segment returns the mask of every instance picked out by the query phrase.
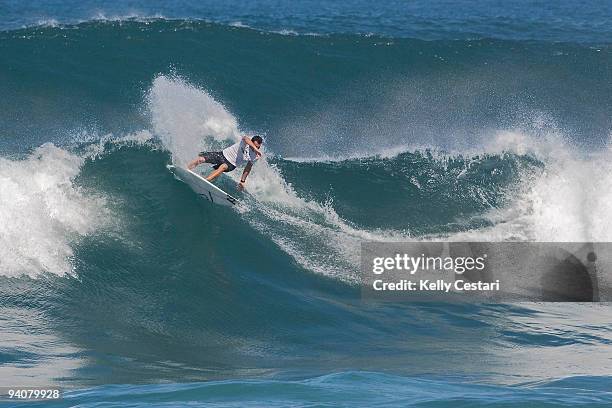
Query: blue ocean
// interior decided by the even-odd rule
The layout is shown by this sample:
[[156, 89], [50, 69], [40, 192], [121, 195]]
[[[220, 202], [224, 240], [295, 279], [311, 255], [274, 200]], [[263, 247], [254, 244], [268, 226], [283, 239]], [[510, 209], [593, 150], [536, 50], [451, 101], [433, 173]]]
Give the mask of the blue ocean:
[[[612, 242], [612, 2], [603, 0], [571, 1], [484, 0], [340, 1], [305, 0], [215, 1], [0, 0], [0, 387], [60, 387], [64, 398], [45, 402], [0, 402], [2, 406], [99, 407], [200, 406], [223, 407], [495, 407], [612, 406], [612, 310], [607, 303], [501, 303], [467, 304], [363, 301], [359, 281], [360, 245], [363, 241], [452, 240], [477, 241]], [[239, 171], [224, 174], [217, 184], [241, 200], [239, 207], [217, 207], [198, 196], [165, 168], [167, 164], [185, 165], [202, 151], [221, 150], [245, 135], [264, 137], [264, 155], [250, 174], [245, 191], [236, 191]]]

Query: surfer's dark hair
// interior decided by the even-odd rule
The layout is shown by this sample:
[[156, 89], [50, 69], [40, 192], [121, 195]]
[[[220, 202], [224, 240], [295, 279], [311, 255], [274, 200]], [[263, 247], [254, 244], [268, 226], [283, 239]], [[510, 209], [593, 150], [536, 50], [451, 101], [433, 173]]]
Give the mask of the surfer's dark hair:
[[261, 136], [257, 135], [255, 136], [253, 136], [251, 140], [253, 142], [258, 142], [260, 144], [264, 143], [263, 142], [263, 138]]

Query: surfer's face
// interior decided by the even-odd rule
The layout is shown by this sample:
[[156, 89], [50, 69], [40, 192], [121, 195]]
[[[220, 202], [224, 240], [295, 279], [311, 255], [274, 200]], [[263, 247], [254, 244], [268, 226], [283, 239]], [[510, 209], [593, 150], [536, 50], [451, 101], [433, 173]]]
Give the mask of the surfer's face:
[[255, 141], [253, 142], [255, 146], [259, 149], [261, 147], [261, 143], [257, 141]]

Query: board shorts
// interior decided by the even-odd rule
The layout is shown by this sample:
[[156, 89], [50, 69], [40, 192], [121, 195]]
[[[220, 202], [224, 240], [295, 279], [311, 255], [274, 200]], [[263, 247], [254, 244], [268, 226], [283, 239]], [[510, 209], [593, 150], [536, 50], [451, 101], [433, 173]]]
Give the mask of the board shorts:
[[236, 166], [229, 162], [225, 157], [222, 152], [200, 152], [198, 156], [203, 157], [206, 163], [214, 164], [213, 168], [217, 169], [223, 164], [225, 164], [229, 167], [223, 172], [230, 172], [234, 170]]

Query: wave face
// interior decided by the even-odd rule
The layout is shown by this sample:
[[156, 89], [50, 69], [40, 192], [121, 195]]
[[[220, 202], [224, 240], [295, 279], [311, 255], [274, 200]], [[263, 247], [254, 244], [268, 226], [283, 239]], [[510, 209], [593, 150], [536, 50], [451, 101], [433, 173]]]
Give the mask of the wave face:
[[[294, 35], [273, 32], [277, 25], [235, 24], [169, 18], [109, 18], [79, 23], [92, 3], [84, 2], [84, 8], [51, 24], [12, 29], [32, 22], [14, 19], [0, 35], [0, 187], [0, 373], [23, 385], [58, 384], [66, 386], [171, 382], [166, 388], [95, 387], [99, 398], [114, 398], [116, 392], [138, 392], [138, 403], [150, 404], [149, 393], [162, 393], [182, 405], [189, 394], [200, 400], [233, 387], [262, 394], [243, 398], [256, 405], [279, 393], [289, 406], [301, 403], [295, 391], [304, 390], [325, 401], [327, 394], [391, 384], [400, 399], [372, 396], [371, 404], [402, 405], [414, 389], [458, 390], [446, 401], [422, 395], [422, 404], [527, 404], [547, 398], [551, 389], [561, 404], [609, 403], [609, 374], [610, 320], [609, 305], [516, 305], [366, 304], [360, 300], [358, 270], [361, 241], [464, 240], [610, 241], [610, 176], [611, 45], [598, 43], [597, 29], [585, 25], [574, 42], [528, 41], [518, 35], [451, 36], [443, 29], [434, 37], [391, 34], [385, 27], [363, 36], [363, 22], [339, 33], [300, 35], [318, 30], [307, 23]], [[239, 173], [224, 175], [219, 185], [241, 197], [242, 205], [236, 209], [214, 208], [172, 177], [165, 164], [184, 164], [200, 151], [221, 149], [244, 135], [264, 134], [266, 157], [256, 165], [244, 193], [234, 191]], [[87, 405], [90, 397], [75, 391], [66, 401]]]

